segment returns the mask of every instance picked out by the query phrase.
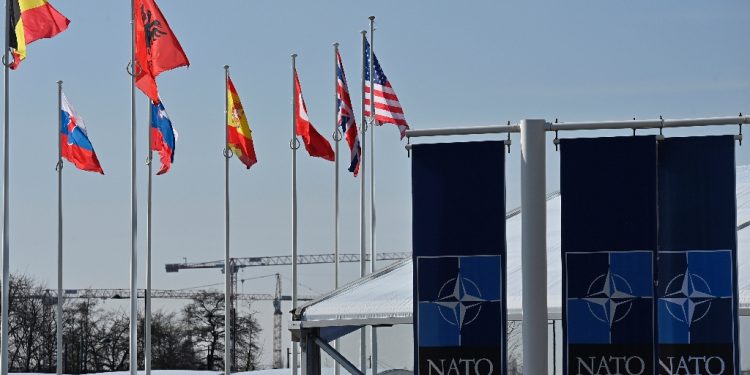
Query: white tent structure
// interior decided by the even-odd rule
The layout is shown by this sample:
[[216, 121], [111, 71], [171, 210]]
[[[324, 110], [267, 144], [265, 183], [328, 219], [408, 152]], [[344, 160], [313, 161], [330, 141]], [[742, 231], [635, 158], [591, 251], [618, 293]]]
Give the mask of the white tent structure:
[[[306, 330], [314, 330], [316, 337], [329, 341], [364, 326], [385, 326], [412, 323], [413, 284], [412, 263], [410, 259], [399, 262], [377, 272], [357, 280], [315, 300], [300, 306], [293, 313], [292, 331], [297, 335]], [[736, 179], [739, 294], [740, 298], [740, 315], [750, 316], [750, 166], [737, 167]], [[548, 315], [550, 320], [561, 319], [562, 304], [561, 229], [561, 196], [554, 193], [548, 196], [547, 207], [547, 289]], [[506, 224], [507, 254], [507, 304], [509, 320], [522, 320], [521, 214], [521, 208], [508, 212]]]

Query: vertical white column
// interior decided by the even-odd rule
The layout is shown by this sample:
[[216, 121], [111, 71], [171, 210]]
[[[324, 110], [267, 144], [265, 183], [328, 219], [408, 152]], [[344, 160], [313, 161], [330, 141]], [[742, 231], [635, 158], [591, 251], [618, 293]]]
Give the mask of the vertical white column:
[[528, 374], [544, 374], [548, 373], [547, 303], [546, 222], [546, 179], [545, 130], [546, 122], [542, 120], [522, 120], [520, 124], [521, 146], [521, 185], [522, 229], [522, 275], [523, 319], [522, 326], [523, 348], [523, 373]]
[[228, 112], [229, 96], [228, 92], [229, 72], [229, 66], [224, 64], [225, 80], [225, 87], [224, 91], [225, 95], [224, 113], [225, 143], [224, 153], [225, 161], [224, 165], [225, 175], [224, 183], [225, 201], [225, 250], [224, 254], [225, 300], [225, 320], [224, 324], [225, 332], [224, 365], [224, 371], [225, 375], [231, 374], [232, 363], [231, 350], [232, 341], [231, 322], [231, 307], [232, 299], [231, 280], [234, 269], [230, 256], [230, 205], [229, 201], [230, 197], [229, 192], [229, 160], [232, 155], [229, 145], [228, 116]]
[[[292, 139], [290, 145], [292, 149], [292, 192], [293, 214], [293, 233], [292, 237], [293, 245], [292, 263], [293, 283], [293, 290], [292, 299], [293, 309], [297, 308], [298, 302], [297, 298], [298, 286], [297, 261], [298, 252], [297, 231], [298, 233], [297, 222], [297, 172], [296, 174], [297, 164], [296, 151], [299, 146], [297, 136], [297, 121], [299, 94], [296, 89], [296, 60], [297, 54], [291, 54], [292, 62]], [[298, 344], [293, 342], [292, 345], [292, 374], [297, 375], [298, 371]]]
[[136, 175], [136, 125], [135, 80], [138, 69], [135, 56], [135, 5], [134, 0], [131, 0], [131, 67], [132, 71], [131, 78], [131, 156], [130, 165], [131, 169], [130, 173], [131, 177], [131, 195], [130, 199], [131, 207], [131, 220], [130, 291], [130, 316], [129, 339], [129, 371], [131, 375], [137, 375], [138, 356], [137, 335], [137, 311], [138, 307], [137, 294], [137, 197]]

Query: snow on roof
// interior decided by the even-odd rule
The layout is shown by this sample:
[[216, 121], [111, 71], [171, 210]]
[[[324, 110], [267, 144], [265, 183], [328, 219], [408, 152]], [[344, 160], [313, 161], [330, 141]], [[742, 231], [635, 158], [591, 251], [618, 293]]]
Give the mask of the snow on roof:
[[[344, 286], [319, 299], [301, 306], [295, 312], [295, 320], [301, 320], [303, 326], [330, 326], [372, 324], [394, 324], [411, 323], [412, 315], [412, 260], [405, 260]], [[750, 166], [739, 166], [736, 171], [738, 266], [738, 279], [741, 315], [750, 315]], [[561, 319], [562, 286], [561, 247], [561, 199], [559, 195], [550, 195], [547, 206], [547, 298], [550, 319]], [[508, 319], [520, 320], [522, 316], [521, 229], [521, 214], [513, 214], [506, 220], [507, 260], [507, 295]]]

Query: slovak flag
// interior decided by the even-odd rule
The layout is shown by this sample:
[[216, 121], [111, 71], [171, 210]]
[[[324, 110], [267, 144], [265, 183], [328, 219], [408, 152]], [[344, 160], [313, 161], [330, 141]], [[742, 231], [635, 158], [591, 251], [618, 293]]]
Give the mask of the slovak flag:
[[174, 159], [174, 155], [176, 144], [176, 134], [161, 100], [157, 105], [151, 100], [150, 112], [151, 150], [159, 152], [162, 168], [155, 174], [160, 175], [168, 172]]
[[63, 92], [61, 99], [62, 104], [61, 113], [62, 119], [60, 133], [61, 155], [66, 159], [72, 163], [78, 168], [85, 171], [97, 172], [103, 175], [104, 173], [91, 143], [88, 138], [86, 128], [82, 118], [76, 112]]

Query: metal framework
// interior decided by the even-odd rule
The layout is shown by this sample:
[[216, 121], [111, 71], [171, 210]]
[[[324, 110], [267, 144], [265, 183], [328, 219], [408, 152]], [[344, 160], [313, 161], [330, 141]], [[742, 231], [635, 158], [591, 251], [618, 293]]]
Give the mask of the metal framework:
[[[63, 297], [65, 299], [130, 299], [130, 289], [65, 289]], [[205, 294], [212, 295], [221, 295], [221, 291], [209, 290], [180, 290], [158, 289], [151, 289], [151, 298], [164, 299], [193, 299]], [[277, 297], [270, 294], [255, 294], [237, 293], [235, 296], [236, 299], [244, 301], [268, 300], [273, 301], [291, 301], [291, 296], [283, 296]], [[56, 301], [58, 292], [54, 289], [46, 289], [43, 294], [33, 296], [40, 298], [49, 298]], [[145, 289], [138, 289], [138, 293], [137, 298], [144, 298], [145, 294]], [[300, 296], [299, 300], [311, 300], [315, 298], [314, 296]]]
[[523, 325], [523, 354], [526, 361], [524, 371], [533, 374], [542, 374], [548, 371], [547, 305], [546, 299], [533, 297], [546, 294], [546, 211], [544, 207], [545, 200], [546, 172], [545, 150], [546, 132], [555, 132], [555, 145], [558, 131], [632, 129], [634, 133], [638, 129], [659, 129], [661, 134], [664, 128], [692, 127], [726, 125], [739, 125], [739, 130], [735, 138], [742, 142], [742, 125], [750, 123], [750, 116], [740, 116], [684, 119], [657, 119], [618, 121], [555, 123], [539, 119], [525, 119], [516, 124], [478, 127], [410, 130], [405, 134], [409, 138], [418, 137], [492, 134], [503, 133], [521, 133], [521, 199], [524, 212], [522, 223]]
[[[291, 265], [293, 256], [289, 255], [284, 256], [239, 257], [230, 258], [230, 262], [233, 266], [235, 273], [239, 268], [263, 266], [270, 266]], [[224, 269], [224, 260], [215, 260], [217, 261], [182, 263], [171, 263], [165, 265], [166, 272], [170, 273], [185, 269], [196, 269], [217, 268]], [[318, 264], [333, 263], [335, 260], [335, 254], [315, 254], [311, 255], [298, 255], [297, 260], [298, 264]], [[411, 252], [386, 252], [377, 254], [376, 260], [380, 261], [399, 260], [411, 257]], [[339, 254], [339, 262], [346, 262], [351, 263], [360, 261], [360, 254]], [[370, 256], [366, 254], [366, 260], [370, 261]]]

